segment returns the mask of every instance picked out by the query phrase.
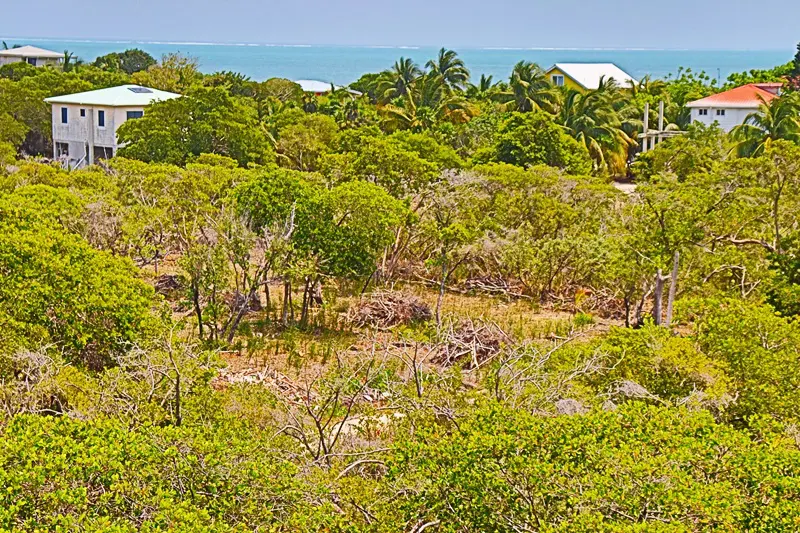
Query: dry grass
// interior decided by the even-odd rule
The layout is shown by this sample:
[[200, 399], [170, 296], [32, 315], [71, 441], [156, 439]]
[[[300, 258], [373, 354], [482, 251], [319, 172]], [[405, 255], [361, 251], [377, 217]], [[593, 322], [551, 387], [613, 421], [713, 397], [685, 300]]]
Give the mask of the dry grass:
[[[312, 310], [309, 322], [305, 328], [282, 328], [279, 323], [282, 290], [279, 284], [272, 287], [271, 311], [251, 313], [246, 320], [250, 330], [248, 336], [239, 336], [237, 349], [220, 353], [229, 373], [246, 375], [255, 372], [277, 372], [299, 380], [303, 375], [318, 374], [336, 357], [361, 358], [372, 349], [374, 344], [387, 345], [399, 340], [399, 332], [377, 331], [364, 324], [362, 329], [355, 328], [348, 318], [348, 311], [365, 300], [357, 295], [332, 299], [321, 309]], [[442, 315], [445, 323], [458, 323], [462, 321], [491, 323], [518, 342], [564, 338], [575, 328], [575, 316], [567, 312], [544, 308], [535, 301], [488, 295], [469, 295], [457, 293], [446, 293], [443, 300]], [[416, 284], [396, 284], [392, 289], [415, 297], [432, 309], [436, 306], [437, 292], [431, 288]], [[595, 318], [595, 324], [589, 336], [604, 334], [613, 325], [622, 325], [619, 321]], [[173, 274], [178, 271], [175, 258], [169, 257], [159, 263], [158, 275]], [[143, 277], [152, 284], [157, 280], [153, 264], [142, 268]], [[172, 303], [175, 319], [187, 317], [192, 312], [178, 309]], [[435, 327], [430, 320], [408, 326], [425, 329]], [[185, 334], [188, 338], [196, 334], [189, 318]], [[293, 297], [296, 304], [303, 296], [297, 292]]]

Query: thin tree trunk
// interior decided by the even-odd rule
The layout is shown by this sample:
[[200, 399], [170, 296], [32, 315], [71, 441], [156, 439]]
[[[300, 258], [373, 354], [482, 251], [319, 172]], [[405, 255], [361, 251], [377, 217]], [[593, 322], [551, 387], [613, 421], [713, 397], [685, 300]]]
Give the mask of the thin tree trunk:
[[281, 321], [284, 326], [288, 326], [288, 319], [290, 302], [291, 286], [290, 281], [284, 281], [284, 285], [282, 311]]
[[199, 294], [199, 290], [196, 283], [192, 283], [192, 296], [193, 304], [198, 323], [199, 333], [199, 337], [201, 341], [204, 340], [204, 334], [202, 314], [202, 310], [200, 305]]
[[212, 321], [209, 327], [210, 333], [210, 339], [214, 341], [218, 340], [219, 316], [219, 307], [217, 306], [216, 291], [216, 285], [214, 285], [211, 291], [209, 301], [209, 306], [211, 310]]
[[442, 268], [441, 279], [437, 301], [435, 315], [437, 326], [441, 326], [441, 308], [446, 287], [446, 283], [448, 275], [447, 263], [444, 253], [442, 259]]
[[181, 395], [180, 374], [176, 372], [175, 391], [174, 401], [175, 415], [175, 425], [180, 427], [182, 423], [181, 400]]
[[413, 363], [413, 372], [416, 390], [418, 398], [422, 398], [422, 378], [420, 374], [421, 370], [420, 365], [417, 360], [418, 356], [419, 342], [415, 343], [414, 354], [412, 361]]
[[312, 307], [322, 307], [324, 304], [324, 300], [322, 290], [322, 285], [319, 276], [313, 280], [311, 287], [310, 296]]
[[308, 312], [310, 300], [310, 280], [307, 276], [304, 283], [303, 297], [301, 311], [301, 316], [300, 321], [303, 326], [307, 325], [308, 317]]
[[664, 279], [662, 275], [662, 270], [658, 269], [656, 280], [654, 296], [654, 303], [653, 314], [655, 325], [661, 325], [662, 321], [662, 307], [663, 293]]
[[378, 269], [374, 269], [366, 281], [360, 293], [361, 296], [363, 296], [367, 289], [372, 279], [375, 275]]
[[773, 222], [775, 235], [774, 244], [775, 253], [780, 254], [781, 252], [781, 239], [780, 232], [779, 211], [780, 193], [779, 191], [773, 202]]
[[174, 357], [172, 344], [170, 342], [169, 347], [169, 356], [175, 372], [174, 405], [174, 421], [176, 426], [180, 427], [182, 423], [181, 389], [181, 379], [180, 370]]
[[679, 253], [677, 250], [674, 255], [674, 262], [670, 280], [670, 285], [669, 289], [667, 305], [665, 326], [669, 328], [671, 325], [673, 314], [673, 306], [677, 288], [677, 282], [679, 263]]
[[295, 313], [293, 303], [293, 299], [291, 283], [290, 285], [289, 283], [288, 290], [289, 312], [290, 318], [293, 323], [295, 322]]
[[254, 285], [248, 294], [247, 294], [232, 320], [228, 325], [227, 336], [227, 342], [230, 343], [232, 342], [239, 325], [242, 320], [256, 297], [257, 291], [257, 285]]
[[269, 319], [271, 312], [271, 299], [270, 290], [268, 282], [264, 284], [265, 303], [265, 307], [266, 315]]
[[625, 316], [625, 327], [630, 329], [630, 319], [631, 303], [631, 299], [630, 295], [626, 294], [624, 298]]

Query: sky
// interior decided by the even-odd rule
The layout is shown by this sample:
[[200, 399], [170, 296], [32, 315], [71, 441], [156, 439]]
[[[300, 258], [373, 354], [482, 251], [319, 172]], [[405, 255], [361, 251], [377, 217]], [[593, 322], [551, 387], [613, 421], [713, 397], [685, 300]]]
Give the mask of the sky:
[[341, 45], [556, 48], [620, 48], [769, 50], [793, 48], [800, 37], [800, 0], [771, 0], [762, 4], [751, 0], [670, 0], [662, 3], [645, 0], [194, 0], [44, 0], [6, 1], [0, 10], [0, 35], [15, 37], [69, 39], [103, 39]]

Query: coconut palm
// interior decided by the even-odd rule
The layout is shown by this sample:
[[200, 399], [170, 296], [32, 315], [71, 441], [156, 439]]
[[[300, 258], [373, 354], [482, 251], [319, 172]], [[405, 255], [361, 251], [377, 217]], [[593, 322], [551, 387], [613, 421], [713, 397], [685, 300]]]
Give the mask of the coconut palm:
[[496, 98], [505, 104], [506, 110], [525, 112], [541, 109], [551, 112], [555, 110], [558, 99], [558, 93], [548, 80], [544, 71], [535, 63], [521, 61], [514, 66], [508, 85], [504, 90], [498, 92]]
[[440, 75], [450, 89], [459, 90], [464, 90], [468, 83], [470, 76], [470, 72], [455, 51], [441, 48], [436, 59], [429, 60], [426, 66], [430, 72]]
[[76, 70], [85, 63], [73, 53], [65, 50], [63, 59], [62, 68], [64, 72], [68, 72]]
[[415, 80], [422, 75], [422, 71], [416, 63], [412, 59], [401, 57], [393, 66], [390, 70], [383, 72], [378, 91], [384, 101], [399, 97], [407, 95], [408, 89]]
[[666, 92], [667, 86], [666, 81], [659, 79], [653, 80], [650, 75], [646, 75], [640, 81], [629, 80], [627, 89], [629, 90], [631, 97], [635, 98], [640, 95], [644, 95], [656, 97], [662, 96]]
[[413, 131], [418, 131], [429, 129], [442, 122], [459, 123], [464, 123], [477, 113], [476, 109], [462, 96], [449, 90], [444, 80], [440, 75], [433, 73], [428, 73], [416, 79], [404, 96], [379, 108], [387, 127], [391, 129], [409, 129]]
[[327, 96], [327, 100], [324, 112], [333, 117], [341, 128], [350, 128], [359, 126], [362, 122], [364, 109], [360, 98], [350, 90], [346, 88], [338, 88], [332, 87], [331, 92]]
[[616, 175], [623, 173], [627, 162], [629, 148], [637, 143], [632, 135], [626, 132], [626, 128], [616, 107], [621, 100], [619, 88], [613, 79], [606, 80], [602, 79], [598, 88], [584, 93], [574, 90], [567, 90], [564, 100], [559, 110], [558, 121], [575, 139], [584, 144], [593, 160], [595, 170], [606, 170]]
[[789, 93], [768, 102], [759, 96], [760, 101], [759, 110], [747, 116], [744, 123], [733, 128], [730, 135], [737, 143], [734, 148], [740, 156], [760, 156], [776, 140], [782, 139], [792, 141], [796, 143], [800, 142], [800, 97], [795, 93]]
[[469, 84], [467, 91], [467, 96], [471, 98], [481, 98], [486, 97], [493, 88], [497, 86], [493, 81], [493, 76], [487, 76], [482, 74], [478, 84]]

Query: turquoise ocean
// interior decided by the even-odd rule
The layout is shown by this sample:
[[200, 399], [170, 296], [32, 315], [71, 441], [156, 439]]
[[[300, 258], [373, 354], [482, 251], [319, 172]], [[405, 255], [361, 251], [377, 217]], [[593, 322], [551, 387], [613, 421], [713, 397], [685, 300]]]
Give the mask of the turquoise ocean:
[[[202, 72], [229, 71], [241, 72], [256, 81], [280, 76], [289, 79], [313, 79], [345, 85], [359, 78], [363, 73], [380, 71], [389, 67], [401, 56], [412, 58], [421, 65], [438, 53], [434, 47], [368, 47], [301, 45], [271, 45], [247, 43], [217, 43], [93, 40], [64, 40], [8, 37], [3, 39], [9, 44], [28, 44], [57, 51], [69, 50], [85, 61], [90, 62], [97, 56], [134, 47], [143, 49], [157, 58], [166, 53], [177, 52], [198, 58]], [[506, 79], [515, 63], [521, 60], [532, 61], [546, 68], [557, 62], [613, 62], [638, 79], [648, 74], [655, 78], [662, 78], [677, 72], [679, 67], [690, 68], [695, 72], [704, 71], [710, 76], [724, 81], [730, 73], [771, 67], [788, 62], [793, 56], [794, 50], [762, 50], [758, 51], [718, 50], [588, 49], [455, 48], [477, 80], [481, 74], [492, 75], [495, 80]]]

